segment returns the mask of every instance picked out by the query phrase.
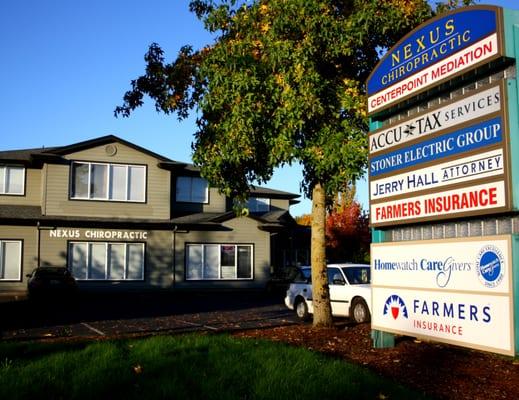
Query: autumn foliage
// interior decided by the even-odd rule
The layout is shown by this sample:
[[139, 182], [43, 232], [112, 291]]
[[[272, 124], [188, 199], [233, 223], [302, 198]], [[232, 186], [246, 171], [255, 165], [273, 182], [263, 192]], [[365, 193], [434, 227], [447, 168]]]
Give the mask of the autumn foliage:
[[326, 222], [326, 245], [327, 257], [329, 262], [369, 262], [369, 256], [370, 235], [368, 214], [363, 211], [359, 202], [354, 200], [350, 203], [336, 207], [328, 214]]

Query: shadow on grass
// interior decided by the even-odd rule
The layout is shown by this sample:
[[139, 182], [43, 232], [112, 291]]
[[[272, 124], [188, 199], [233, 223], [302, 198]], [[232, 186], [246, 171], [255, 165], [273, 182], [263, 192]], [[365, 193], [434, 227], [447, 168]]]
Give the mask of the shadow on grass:
[[78, 346], [62, 345], [35, 345], [34, 349], [30, 351], [30, 343], [24, 354], [17, 353], [21, 344], [3, 344], [0, 348], [0, 360], [4, 360], [0, 367], [0, 398], [21, 399], [31, 399], [36, 397], [81, 399], [88, 398], [126, 398], [231, 399], [278, 399], [282, 398], [303, 399], [422, 399], [422, 395], [383, 379], [363, 368], [302, 349], [290, 347], [282, 344], [256, 340], [238, 339], [223, 335], [187, 335], [171, 337], [167, 336], [136, 340], [107, 341]]

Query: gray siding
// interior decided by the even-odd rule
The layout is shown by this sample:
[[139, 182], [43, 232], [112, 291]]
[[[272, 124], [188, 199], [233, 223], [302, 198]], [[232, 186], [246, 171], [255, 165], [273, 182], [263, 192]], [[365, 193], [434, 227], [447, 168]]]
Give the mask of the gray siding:
[[42, 170], [38, 169], [32, 169], [26, 168], [25, 183], [25, 195], [22, 196], [18, 195], [0, 195], [0, 205], [22, 205], [41, 206], [42, 181]]
[[[270, 233], [258, 230], [258, 223], [252, 219], [247, 217], [243, 217], [230, 220], [223, 224], [232, 231], [214, 232], [204, 232], [202, 231], [176, 234], [176, 242], [175, 253], [176, 257], [175, 274], [175, 287], [187, 289], [226, 289], [230, 288], [239, 289], [260, 289], [264, 288], [270, 276]], [[253, 244], [253, 280], [200, 281], [185, 280], [185, 246], [189, 243], [243, 244]]]
[[66, 158], [70, 160], [128, 164], [147, 165], [147, 180], [146, 203], [79, 200], [69, 200], [70, 166], [66, 165], [48, 165], [47, 185], [44, 197], [46, 201], [45, 208], [46, 215], [75, 216], [85, 216], [127, 218], [170, 219], [170, 172], [157, 167], [158, 160], [127, 146], [117, 143], [117, 153], [113, 156], [108, 156], [105, 151], [105, 146], [101, 146], [68, 155]]
[[0, 281], [0, 291], [25, 291], [27, 287], [27, 279], [25, 275], [31, 273], [37, 265], [37, 232], [35, 227], [7, 226], [0, 226], [0, 239], [5, 239], [22, 240], [22, 251], [21, 280], [20, 282], [5, 281]]
[[289, 210], [289, 200], [283, 199], [271, 199], [271, 211], [285, 210]]
[[70, 228], [57, 228], [58, 230], [67, 232], [65, 237], [52, 237], [52, 229], [43, 228], [41, 234], [41, 265], [48, 265], [66, 267], [68, 263], [68, 243], [72, 241], [125, 242], [145, 242], [145, 265], [143, 281], [78, 281], [80, 288], [87, 289], [124, 289], [129, 290], [163, 288], [171, 288], [172, 282], [172, 233], [168, 231], [136, 231], [147, 233], [147, 240], [137, 239], [105, 239], [86, 237], [87, 232], [117, 231], [122, 233], [135, 231], [115, 229], [108, 229], [98, 228], [92, 229]]
[[[209, 188], [209, 202], [206, 204], [192, 203], [188, 203], [176, 202], [175, 197], [176, 188], [177, 187], [173, 186], [172, 191], [172, 214], [196, 213], [205, 212], [226, 212], [226, 197], [220, 194], [216, 188]], [[176, 184], [174, 180], [173, 185]]]

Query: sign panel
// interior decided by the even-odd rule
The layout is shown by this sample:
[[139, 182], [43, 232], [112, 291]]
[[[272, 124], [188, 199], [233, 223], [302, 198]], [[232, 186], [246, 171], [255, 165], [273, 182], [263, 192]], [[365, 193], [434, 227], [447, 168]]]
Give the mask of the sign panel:
[[501, 116], [497, 116], [488, 120], [479, 122], [467, 127], [459, 129], [453, 132], [449, 133], [416, 143], [404, 148], [396, 150], [374, 157], [369, 160], [369, 170], [370, 178], [407, 168], [420, 165], [425, 163], [460, 154], [470, 151], [480, 149], [496, 144], [501, 143], [503, 139], [503, 120]]
[[441, 131], [445, 129], [469, 122], [501, 110], [502, 98], [502, 93], [501, 84], [496, 86], [483, 90], [427, 112], [418, 115], [392, 126], [377, 130], [370, 134], [369, 139], [369, 149], [370, 155], [375, 154], [381, 151], [386, 151], [395, 146], [404, 144], [416, 139], [425, 137]]
[[376, 180], [370, 180], [370, 201], [375, 201], [424, 190], [432, 190], [453, 184], [504, 175], [505, 171], [505, 167], [506, 160], [504, 156], [504, 150], [498, 149], [447, 162], [405, 173], [403, 173]]
[[397, 102], [461, 73], [466, 72], [501, 55], [502, 51], [502, 43], [500, 22], [502, 18], [500, 9], [496, 7], [481, 6], [461, 9], [438, 17], [422, 25], [406, 36], [384, 56], [367, 80], [368, 108], [369, 113], [381, 110]]
[[512, 283], [510, 274], [512, 270], [511, 264], [509, 236], [491, 236], [493, 237], [434, 241], [434, 240], [406, 242], [373, 244], [371, 248], [372, 286], [404, 287], [409, 286], [418, 289], [444, 289], [495, 294], [509, 294]]
[[512, 309], [509, 296], [487, 296], [475, 294], [441, 293], [433, 291], [419, 291], [389, 288], [378, 288], [373, 290], [372, 297], [373, 304], [372, 329], [381, 330], [394, 333], [417, 337], [422, 337], [448, 343], [509, 355], [514, 355], [512, 324]]
[[513, 329], [511, 236], [507, 235], [486, 237], [375, 244], [371, 245], [372, 271], [372, 328], [402, 334], [430, 338], [454, 344], [512, 355], [514, 351]]
[[412, 197], [408, 197], [396, 200], [370, 204], [370, 211], [371, 225], [375, 227], [400, 224], [406, 222], [413, 222], [430, 220], [433, 216], [437, 220], [449, 218], [462, 215], [469, 216], [507, 211], [509, 202], [504, 180], [493, 182], [467, 187], [454, 189], [442, 192], [428, 194]]

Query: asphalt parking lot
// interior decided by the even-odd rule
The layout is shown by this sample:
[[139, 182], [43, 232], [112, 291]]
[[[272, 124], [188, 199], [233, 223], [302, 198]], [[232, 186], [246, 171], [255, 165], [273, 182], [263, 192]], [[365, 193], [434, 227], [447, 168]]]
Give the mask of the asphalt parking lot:
[[28, 300], [6, 301], [0, 303], [0, 339], [5, 340], [34, 340], [54, 338], [110, 337], [139, 334], [178, 333], [202, 331], [221, 332], [258, 328], [267, 328], [300, 323], [292, 312], [284, 306], [282, 296], [263, 293], [247, 293], [215, 292], [211, 293], [95, 293], [82, 294], [73, 300], [32, 301]]

